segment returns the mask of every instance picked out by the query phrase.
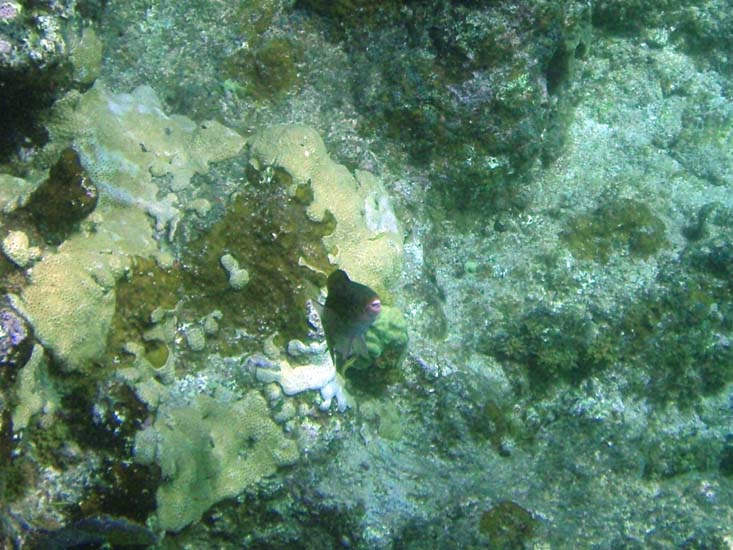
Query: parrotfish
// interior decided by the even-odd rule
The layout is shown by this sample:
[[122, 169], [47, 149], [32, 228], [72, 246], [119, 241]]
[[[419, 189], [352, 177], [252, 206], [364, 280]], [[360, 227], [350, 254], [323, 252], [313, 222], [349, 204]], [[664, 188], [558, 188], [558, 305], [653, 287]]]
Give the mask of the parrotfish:
[[365, 285], [352, 281], [344, 271], [339, 269], [335, 271], [328, 277], [327, 284], [328, 294], [323, 311], [322, 320], [327, 342], [333, 359], [337, 366], [341, 366], [351, 358], [358, 356], [369, 358], [366, 346], [365, 335], [367, 331], [381, 313], [381, 300], [375, 291]]

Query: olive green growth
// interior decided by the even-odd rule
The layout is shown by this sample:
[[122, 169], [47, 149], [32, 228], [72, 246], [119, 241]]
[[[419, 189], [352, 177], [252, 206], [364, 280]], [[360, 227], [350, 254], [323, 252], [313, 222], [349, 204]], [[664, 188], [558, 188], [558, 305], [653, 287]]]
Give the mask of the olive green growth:
[[[126, 344], [132, 341], [139, 342], [144, 340], [143, 334], [153, 327], [151, 316], [156, 307], [166, 310], [174, 309], [181, 296], [184, 295], [183, 279], [180, 267], [163, 268], [151, 259], [137, 257], [132, 259], [131, 266], [127, 276], [116, 285], [116, 306], [106, 350], [107, 356], [105, 362], [109, 364], [120, 362]], [[155, 366], [162, 366], [166, 362], [169, 349], [161, 342], [147, 342], [146, 359]]]
[[[250, 334], [266, 337], [276, 331], [287, 339], [306, 337], [308, 327], [304, 313], [306, 300], [318, 295], [318, 289], [325, 285], [325, 274], [332, 270], [322, 238], [333, 229], [328, 220], [314, 221], [308, 217], [305, 207], [297, 196], [292, 196], [286, 191], [291, 178], [283, 170], [275, 170], [269, 176], [283, 185], [261, 182], [264, 175], [250, 168], [249, 179], [251, 184], [243, 189], [240, 195], [227, 206], [226, 214], [203, 235], [188, 245], [183, 262], [185, 295], [190, 297], [184, 308], [192, 310], [191, 319], [198, 319], [217, 308], [223, 315], [219, 324], [225, 335], [243, 328]], [[248, 283], [240, 289], [232, 288], [229, 272], [222, 266], [221, 257], [230, 255], [248, 269]]]
[[82, 165], [78, 153], [71, 148], [67, 148], [61, 153], [57, 162], [51, 167], [49, 177], [32, 194], [26, 208], [46, 241], [55, 244], [62, 242], [81, 220], [93, 211], [97, 205], [98, 195], [96, 187]]
[[404, 3], [391, 0], [299, 0], [298, 5], [324, 16], [331, 18], [344, 26], [351, 27], [362, 25], [369, 25], [375, 23], [373, 19], [374, 15], [381, 11], [394, 16]]
[[542, 393], [555, 383], [562, 381], [573, 384], [579, 383], [593, 371], [609, 365], [614, 361], [617, 347], [612, 336], [607, 336], [608, 329], [597, 330], [598, 322], [583, 311], [568, 307], [556, 310], [546, 306], [536, 306], [508, 323], [507, 331], [488, 341], [486, 351], [492, 353], [502, 360], [508, 360], [522, 366], [528, 377], [533, 390]]
[[615, 199], [586, 214], [575, 217], [568, 224], [566, 229], [561, 233], [561, 237], [576, 257], [606, 264], [613, 255], [626, 253], [634, 257], [643, 259], [655, 254], [668, 244], [665, 233], [665, 225], [661, 219], [655, 215], [645, 203], [632, 199]]
[[225, 60], [223, 68], [224, 75], [229, 79], [227, 85], [237, 91], [241, 91], [258, 99], [276, 99], [289, 92], [297, 90], [300, 84], [298, 65], [302, 57], [302, 52], [296, 43], [286, 38], [277, 38], [265, 40], [252, 49], [244, 49], [236, 51]]
[[489, 510], [482, 514], [479, 524], [479, 529], [481, 533], [489, 537], [489, 542], [486, 548], [491, 550], [510, 549], [519, 549], [527, 547], [528, 542], [532, 538], [538, 522], [533, 517], [531, 513], [512, 501], [502, 501]]

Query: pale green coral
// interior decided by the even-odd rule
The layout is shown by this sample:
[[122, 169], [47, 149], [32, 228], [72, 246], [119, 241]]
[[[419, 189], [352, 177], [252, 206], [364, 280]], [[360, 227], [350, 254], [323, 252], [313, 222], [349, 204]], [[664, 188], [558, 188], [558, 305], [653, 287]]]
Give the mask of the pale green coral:
[[298, 460], [298, 450], [295, 442], [285, 437], [281, 429], [270, 417], [266, 402], [259, 393], [252, 391], [241, 400], [225, 403], [205, 395], [200, 396], [189, 406], [165, 404], [159, 409], [155, 423], [136, 435], [134, 452], [136, 461], [147, 464], [158, 463], [164, 480], [158, 489], [156, 518], [159, 529], [178, 531], [200, 518], [205, 511], [219, 501], [239, 495], [245, 488], [274, 473], [278, 467], [292, 464]]
[[[170, 263], [171, 258], [161, 247], [161, 241], [149, 217], [155, 218], [158, 231], [167, 228], [173, 232], [181, 214], [175, 206], [176, 196], [171, 193], [163, 200], [158, 199], [160, 176], [170, 176], [170, 188], [174, 190], [188, 186], [192, 175], [208, 171], [208, 163], [236, 155], [244, 143], [239, 135], [215, 122], [195, 123], [184, 116], [167, 116], [151, 88], [142, 86], [130, 94], [112, 95], [99, 83], [85, 94], [71, 93], [55, 105], [48, 130], [51, 141], [44, 153], [51, 159], [63, 148], [72, 144], [99, 191], [97, 207], [80, 229], [30, 270], [30, 283], [19, 296], [13, 297], [13, 305], [30, 321], [42, 343], [70, 370], [81, 369], [103, 353], [115, 306], [114, 284], [129, 268], [131, 256], [154, 257], [161, 263]], [[25, 181], [3, 177], [0, 192], [3, 210], [22, 203], [27, 193]]]
[[70, 53], [70, 60], [73, 70], [73, 81], [83, 84], [92, 84], [99, 75], [101, 71], [103, 48], [102, 42], [91, 27], [85, 27], [78, 36], [73, 36], [69, 39]]
[[240, 268], [238, 261], [230, 254], [225, 254], [220, 258], [220, 262], [229, 275], [229, 285], [236, 290], [240, 290], [244, 288], [249, 281], [249, 274], [247, 270], [243, 268]]
[[[380, 314], [365, 335], [366, 345], [371, 364], [377, 362], [380, 367], [394, 367], [400, 362], [407, 347], [408, 339], [407, 324], [402, 312], [396, 307], [383, 306]], [[358, 361], [355, 367], [366, 366], [364, 361]]]
[[36, 186], [30, 182], [24, 179], [15, 177], [7, 174], [0, 174], [0, 211], [6, 214], [10, 213], [22, 206], [25, 205], [30, 195]]
[[35, 345], [31, 357], [20, 371], [18, 377], [17, 404], [12, 414], [13, 432], [18, 432], [28, 427], [33, 416], [42, 413], [50, 418], [60, 406], [60, 398], [47, 378], [47, 365], [41, 345]]
[[29, 241], [27, 234], [21, 231], [10, 231], [2, 242], [2, 250], [6, 257], [19, 267], [26, 267], [32, 262], [40, 258], [41, 252], [38, 247], [31, 247]]
[[285, 170], [294, 179], [290, 193], [295, 193], [297, 186], [309, 185], [314, 197], [307, 209], [308, 216], [315, 221], [324, 221], [327, 211], [332, 214], [336, 223], [335, 230], [322, 239], [333, 261], [352, 278], [370, 286], [384, 296], [399, 271], [402, 259], [402, 236], [385, 190], [377, 179], [367, 172], [359, 171], [355, 178], [347, 168], [331, 159], [319, 134], [311, 127], [295, 125], [276, 125], [258, 132], [248, 142], [252, 156], [251, 162], [255, 168], [262, 171], [272, 166]]
[[12, 305], [30, 321], [39, 340], [67, 368], [74, 370], [83, 367], [87, 362], [103, 353], [115, 306], [114, 281], [110, 263], [115, 257], [92, 251], [98, 238], [89, 237], [88, 241], [92, 250], [69, 252], [67, 248], [75, 248], [62, 245], [57, 253], [50, 254], [30, 269], [30, 284], [25, 287], [21, 295], [11, 297]]

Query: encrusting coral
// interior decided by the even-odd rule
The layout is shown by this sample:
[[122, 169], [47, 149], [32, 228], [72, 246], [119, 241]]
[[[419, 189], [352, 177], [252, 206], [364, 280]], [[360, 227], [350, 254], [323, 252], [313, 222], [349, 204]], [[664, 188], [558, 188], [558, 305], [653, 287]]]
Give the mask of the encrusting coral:
[[239, 495], [243, 490], [275, 472], [278, 467], [295, 463], [299, 457], [296, 443], [284, 436], [281, 428], [270, 418], [270, 411], [264, 398], [257, 391], [250, 391], [242, 399], [226, 402], [201, 394], [189, 405], [166, 403], [160, 407], [154, 424], [136, 435], [134, 453], [136, 462], [159, 465], [164, 481], [158, 489], [156, 518], [159, 529], [178, 531], [200, 518], [203, 513], [216, 502]]
[[[159, 263], [170, 263], [172, 259], [165, 249], [164, 230], [170, 235], [175, 231], [181, 213], [174, 205], [177, 199], [172, 192], [163, 200], [157, 198], [163, 176], [170, 176], [169, 190], [174, 191], [187, 187], [192, 175], [208, 171], [208, 163], [232, 157], [243, 147], [244, 140], [236, 133], [215, 122], [196, 123], [185, 117], [165, 114], [151, 87], [140, 87], [131, 94], [110, 94], [98, 83], [85, 94], [71, 93], [55, 105], [48, 129], [51, 140], [44, 154], [52, 156], [71, 146], [99, 192], [96, 208], [76, 231], [67, 236], [55, 252], [47, 254], [29, 270], [30, 282], [19, 296], [12, 296], [12, 303], [32, 324], [40, 340], [68, 370], [82, 369], [102, 354], [115, 310], [115, 284], [130, 268], [131, 257], [155, 258]], [[25, 197], [7, 196], [6, 207], [11, 208], [24, 203]]]
[[331, 260], [353, 278], [375, 289], [380, 295], [384, 295], [399, 271], [402, 259], [402, 235], [385, 191], [378, 180], [368, 172], [360, 171], [354, 177], [347, 168], [331, 159], [319, 134], [311, 127], [296, 125], [275, 125], [256, 133], [248, 142], [251, 155], [250, 161], [257, 170], [264, 171], [268, 166], [285, 170], [292, 178], [291, 194], [295, 194], [300, 186], [309, 186], [313, 197], [307, 208], [308, 216], [315, 221], [323, 221], [329, 212], [335, 221], [335, 229], [322, 239], [331, 256]]

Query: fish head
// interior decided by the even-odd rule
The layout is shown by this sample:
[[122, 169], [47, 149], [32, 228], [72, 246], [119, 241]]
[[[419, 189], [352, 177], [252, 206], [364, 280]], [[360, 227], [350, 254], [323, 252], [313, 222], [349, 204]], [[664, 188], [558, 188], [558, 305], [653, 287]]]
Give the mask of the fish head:
[[381, 310], [381, 300], [377, 297], [375, 297], [365, 305], [365, 312], [368, 317], [372, 319], [376, 319], [376, 317], [380, 314]]

